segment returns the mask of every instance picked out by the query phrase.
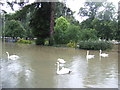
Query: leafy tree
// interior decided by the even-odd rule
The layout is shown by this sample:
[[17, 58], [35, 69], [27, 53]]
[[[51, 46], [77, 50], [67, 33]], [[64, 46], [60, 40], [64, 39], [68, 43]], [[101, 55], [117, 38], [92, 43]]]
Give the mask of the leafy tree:
[[113, 39], [118, 40], [119, 36], [119, 30], [118, 25], [118, 21], [114, 20], [109, 22], [109, 26], [112, 31], [110, 38], [111, 39]]
[[112, 20], [116, 20], [117, 16], [116, 15], [117, 13], [115, 11], [115, 7], [112, 2], [104, 2], [102, 8], [103, 6], [103, 10], [99, 12], [98, 11], [97, 17], [101, 20], [107, 20], [105, 21]]
[[55, 18], [57, 18], [63, 16], [63, 17], [72, 16], [74, 12], [71, 10], [69, 9], [71, 8], [66, 7], [65, 2], [64, 3], [58, 2], [56, 2], [55, 9]]
[[110, 39], [114, 39], [115, 33], [117, 29], [117, 22], [115, 21], [109, 21], [103, 20], [95, 19], [92, 21], [92, 25], [95, 26], [92, 28], [96, 29], [97, 33], [97, 36], [101, 38], [102, 39], [106, 39], [106, 40]]
[[[88, 28], [95, 29], [97, 32], [97, 37], [100, 37], [102, 39], [107, 39], [105, 40], [112, 39], [116, 39], [113, 37], [116, 37], [117, 33], [115, 32], [118, 32], [117, 27], [117, 22], [116, 17], [115, 8], [113, 4], [105, 1], [106, 2], [86, 2], [84, 7], [80, 8], [79, 14], [81, 15], [79, 16], [88, 17], [88, 19], [87, 19], [80, 24], [82, 25], [80, 25], [82, 29], [88, 29], [86, 28], [90, 29]], [[102, 9], [102, 11], [99, 10]]]
[[66, 42], [70, 42], [70, 41], [74, 42], [78, 43], [77, 42], [79, 38], [80, 29], [79, 26], [77, 26], [73, 24], [71, 25], [69, 25], [67, 29], [66, 33], [65, 37], [66, 35]]
[[64, 17], [60, 17], [56, 19], [55, 22], [56, 24], [54, 28], [55, 29], [54, 34], [54, 38], [56, 43], [60, 44], [61, 42], [61, 44], [64, 43], [65, 43], [65, 33], [68, 27], [69, 23]]
[[18, 37], [22, 37], [20, 38], [24, 37], [25, 33], [25, 31], [23, 27], [22, 26], [19, 21], [11, 20], [7, 22], [6, 21], [5, 32], [5, 36], [7, 37], [11, 37], [15, 38]]
[[96, 18], [98, 11], [100, 8], [101, 7], [103, 6], [102, 2], [94, 2], [90, 1], [92, 2], [85, 2], [84, 7], [81, 7], [79, 10], [79, 15], [83, 17], [87, 17], [87, 19], [81, 22], [81, 25], [80, 25], [82, 29], [91, 28], [93, 28], [93, 25], [91, 24], [92, 20], [94, 20]]
[[97, 33], [95, 29], [84, 29], [80, 31], [80, 40], [84, 40], [82, 41], [87, 40], [96, 40], [97, 38]]
[[102, 2], [94, 2], [90, 1], [92, 2], [85, 2], [85, 4], [83, 8], [82, 6], [79, 10], [79, 15], [83, 17], [87, 17], [93, 19], [94, 19], [97, 14], [97, 13], [99, 9], [102, 5]]
[[93, 21], [91, 20], [93, 19], [89, 18], [87, 19], [83, 21], [82, 21], [80, 25], [81, 29], [92, 28], [93, 28], [93, 26], [91, 22]]
[[30, 21], [30, 25], [33, 31], [34, 36], [38, 38], [36, 39], [40, 39], [41, 40], [37, 40], [36, 43], [37, 44], [43, 45], [44, 44], [44, 40], [48, 37], [50, 36], [50, 3], [48, 2], [40, 2], [42, 3], [36, 2], [37, 3], [32, 4], [36, 6], [36, 9]]
[[55, 26], [55, 30], [59, 30], [66, 31], [68, 27], [69, 22], [63, 17], [62, 16], [60, 17], [55, 20], [56, 24]]
[[[72, 15], [73, 15], [73, 13], [70, 9], [69, 7], [68, 9], [64, 3], [56, 2], [57, 3], [52, 2], [41, 2], [43, 3], [39, 2], [33, 3], [25, 6], [25, 5], [27, 2], [24, 3], [20, 2], [22, 3], [12, 2], [8, 2], [8, 3], [11, 7], [12, 9], [13, 7], [13, 5], [16, 4], [20, 5], [22, 8], [14, 14], [13, 15], [9, 15], [8, 21], [9, 20], [19, 20], [25, 29], [26, 31], [26, 37], [33, 37], [33, 35], [38, 38], [43, 40], [38, 40], [35, 42], [40, 42], [36, 44], [42, 44], [44, 43], [44, 39], [50, 37], [50, 44], [51, 42], [51, 38], [53, 43], [53, 39], [52, 35], [54, 31], [54, 18], [60, 17], [61, 16], [68, 17], [68, 21], [69, 19], [73, 24], [74, 23], [78, 24], [74, 19]], [[30, 24], [30, 27], [27, 25]], [[71, 21], [73, 20], [75, 21], [73, 22]], [[32, 29], [32, 34], [31, 32]], [[44, 4], [46, 3], [46, 5]], [[48, 27], [49, 25], [49, 29]]]

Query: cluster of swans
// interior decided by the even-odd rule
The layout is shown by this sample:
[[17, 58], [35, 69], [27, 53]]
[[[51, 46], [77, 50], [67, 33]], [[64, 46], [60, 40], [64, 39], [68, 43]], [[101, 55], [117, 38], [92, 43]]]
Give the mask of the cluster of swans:
[[67, 62], [63, 59], [58, 58], [57, 63], [57, 69], [56, 73], [59, 74], [70, 74], [71, 72], [72, 71], [68, 68], [62, 67], [60, 70], [60, 64], [65, 64]]
[[[86, 56], [87, 60], [90, 59], [94, 58], [96, 56], [94, 55], [89, 55], [89, 51], [87, 51], [87, 55]], [[108, 57], [108, 54], [104, 53], [103, 54], [101, 49], [99, 55], [101, 57]]]
[[[57, 63], [57, 69], [56, 73], [59, 74], [67, 74], [71, 73], [71, 70], [68, 68], [66, 68], [62, 66], [61, 70], [60, 68], [60, 64], [65, 64], [66, 62], [64, 59], [58, 58], [56, 65]], [[16, 55], [10, 55], [8, 54], [10, 53], [6, 52], [8, 56], [8, 59], [15, 60], [19, 59], [20, 57]], [[90, 56], [89, 51], [87, 51], [87, 55], [86, 56], [87, 60], [90, 59], [94, 58], [95, 56], [96, 55], [91, 55]], [[104, 53], [103, 54], [101, 49], [99, 55], [101, 57], [108, 57], [108, 54]]]
[[8, 56], [8, 59], [15, 60], [19, 59], [19, 56], [15, 55], [10, 55], [8, 54], [10, 53], [6, 52]]

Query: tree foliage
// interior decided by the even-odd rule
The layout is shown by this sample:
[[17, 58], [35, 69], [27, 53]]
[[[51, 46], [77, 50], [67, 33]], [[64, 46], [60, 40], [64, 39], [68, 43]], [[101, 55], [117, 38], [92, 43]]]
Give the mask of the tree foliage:
[[71, 8], [66, 7], [65, 3], [57, 2], [56, 1], [55, 12], [55, 18], [57, 18], [63, 16], [63, 17], [72, 16], [74, 12], [70, 9]]
[[41, 3], [38, 2], [33, 4], [36, 5], [36, 10], [33, 15], [30, 21], [30, 27], [32, 28], [34, 36], [35, 36], [40, 39], [42, 40], [36, 40], [38, 41], [42, 41], [37, 43], [38, 44], [44, 44], [44, 39], [50, 36], [50, 3], [45, 2], [41, 2]]
[[55, 26], [55, 30], [59, 30], [66, 31], [68, 27], [69, 22], [63, 17], [60, 17], [55, 20], [56, 25]]
[[24, 29], [21, 25], [19, 21], [11, 20], [7, 22], [6, 21], [5, 32], [5, 36], [10, 37], [14, 37], [12, 38], [18, 37], [22, 37], [20, 38], [24, 37], [25, 30]]
[[76, 44], [80, 37], [80, 27], [73, 24], [72, 24], [68, 26], [66, 33], [66, 41], [67, 43], [71, 41], [72, 42], [76, 42]]
[[82, 31], [81, 29], [80, 36], [80, 40], [86, 41], [87, 40], [97, 40], [97, 33], [95, 29], [83, 29]]
[[102, 5], [102, 2], [85, 2], [84, 7], [81, 7], [79, 10], [79, 12], [80, 16], [84, 16], [82, 17], [88, 16], [86, 17], [94, 19], [99, 9]]
[[118, 32], [117, 27], [117, 25], [116, 14], [114, 5], [112, 3], [108, 2], [104, 1], [106, 2], [86, 2], [84, 7], [80, 8], [79, 14], [81, 14], [79, 15], [85, 17], [87, 16], [88, 18], [82, 22], [81, 21], [81, 25], [80, 25], [82, 29], [90, 29], [88, 28], [95, 29], [97, 33], [98, 34], [96, 34], [99, 38], [108, 40], [109, 39], [118, 39], [116, 38], [115, 38], [117, 34], [116, 32]]
[[55, 32], [54, 30], [54, 38], [56, 43], [65, 43], [65, 31], [67, 30], [69, 23], [64, 17], [60, 17], [56, 19], [55, 22], [56, 24], [54, 28]]

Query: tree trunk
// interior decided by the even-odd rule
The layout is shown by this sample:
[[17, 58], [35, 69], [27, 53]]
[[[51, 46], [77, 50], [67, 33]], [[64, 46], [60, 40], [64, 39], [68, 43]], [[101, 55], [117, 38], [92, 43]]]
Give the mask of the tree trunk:
[[51, 10], [50, 23], [50, 36], [49, 45], [53, 45], [54, 43], [54, 39], [53, 35], [54, 29], [54, 16], [55, 6], [55, 2], [50, 2], [51, 6]]

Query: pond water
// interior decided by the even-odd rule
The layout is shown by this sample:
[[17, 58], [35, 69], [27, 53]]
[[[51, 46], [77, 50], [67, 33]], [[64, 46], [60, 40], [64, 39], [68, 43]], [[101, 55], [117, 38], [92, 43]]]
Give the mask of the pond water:
[[[118, 52], [113, 50], [109, 51], [102, 51], [109, 54], [109, 57], [103, 58], [100, 59], [99, 55], [99, 51], [95, 50], [96, 51], [90, 50], [90, 54], [94, 54], [95, 58], [92, 59], [87, 61], [86, 58], [86, 50], [82, 50], [70, 48], [54, 47], [45, 46], [29, 45], [24, 44], [6, 43], [2, 43], [2, 48], [0, 48], [0, 53], [2, 50], [1, 67], [0, 66], [1, 75], [2, 87], [5, 88], [118, 88]], [[56, 62], [58, 58], [63, 58], [66, 62], [67, 63], [63, 66], [69, 68], [73, 71], [69, 74], [63, 75], [57, 75], [56, 72], [57, 65], [56, 67]], [[17, 60], [8, 60], [7, 56], [6, 51], [8, 51], [10, 55], [16, 54], [21, 57]]]

